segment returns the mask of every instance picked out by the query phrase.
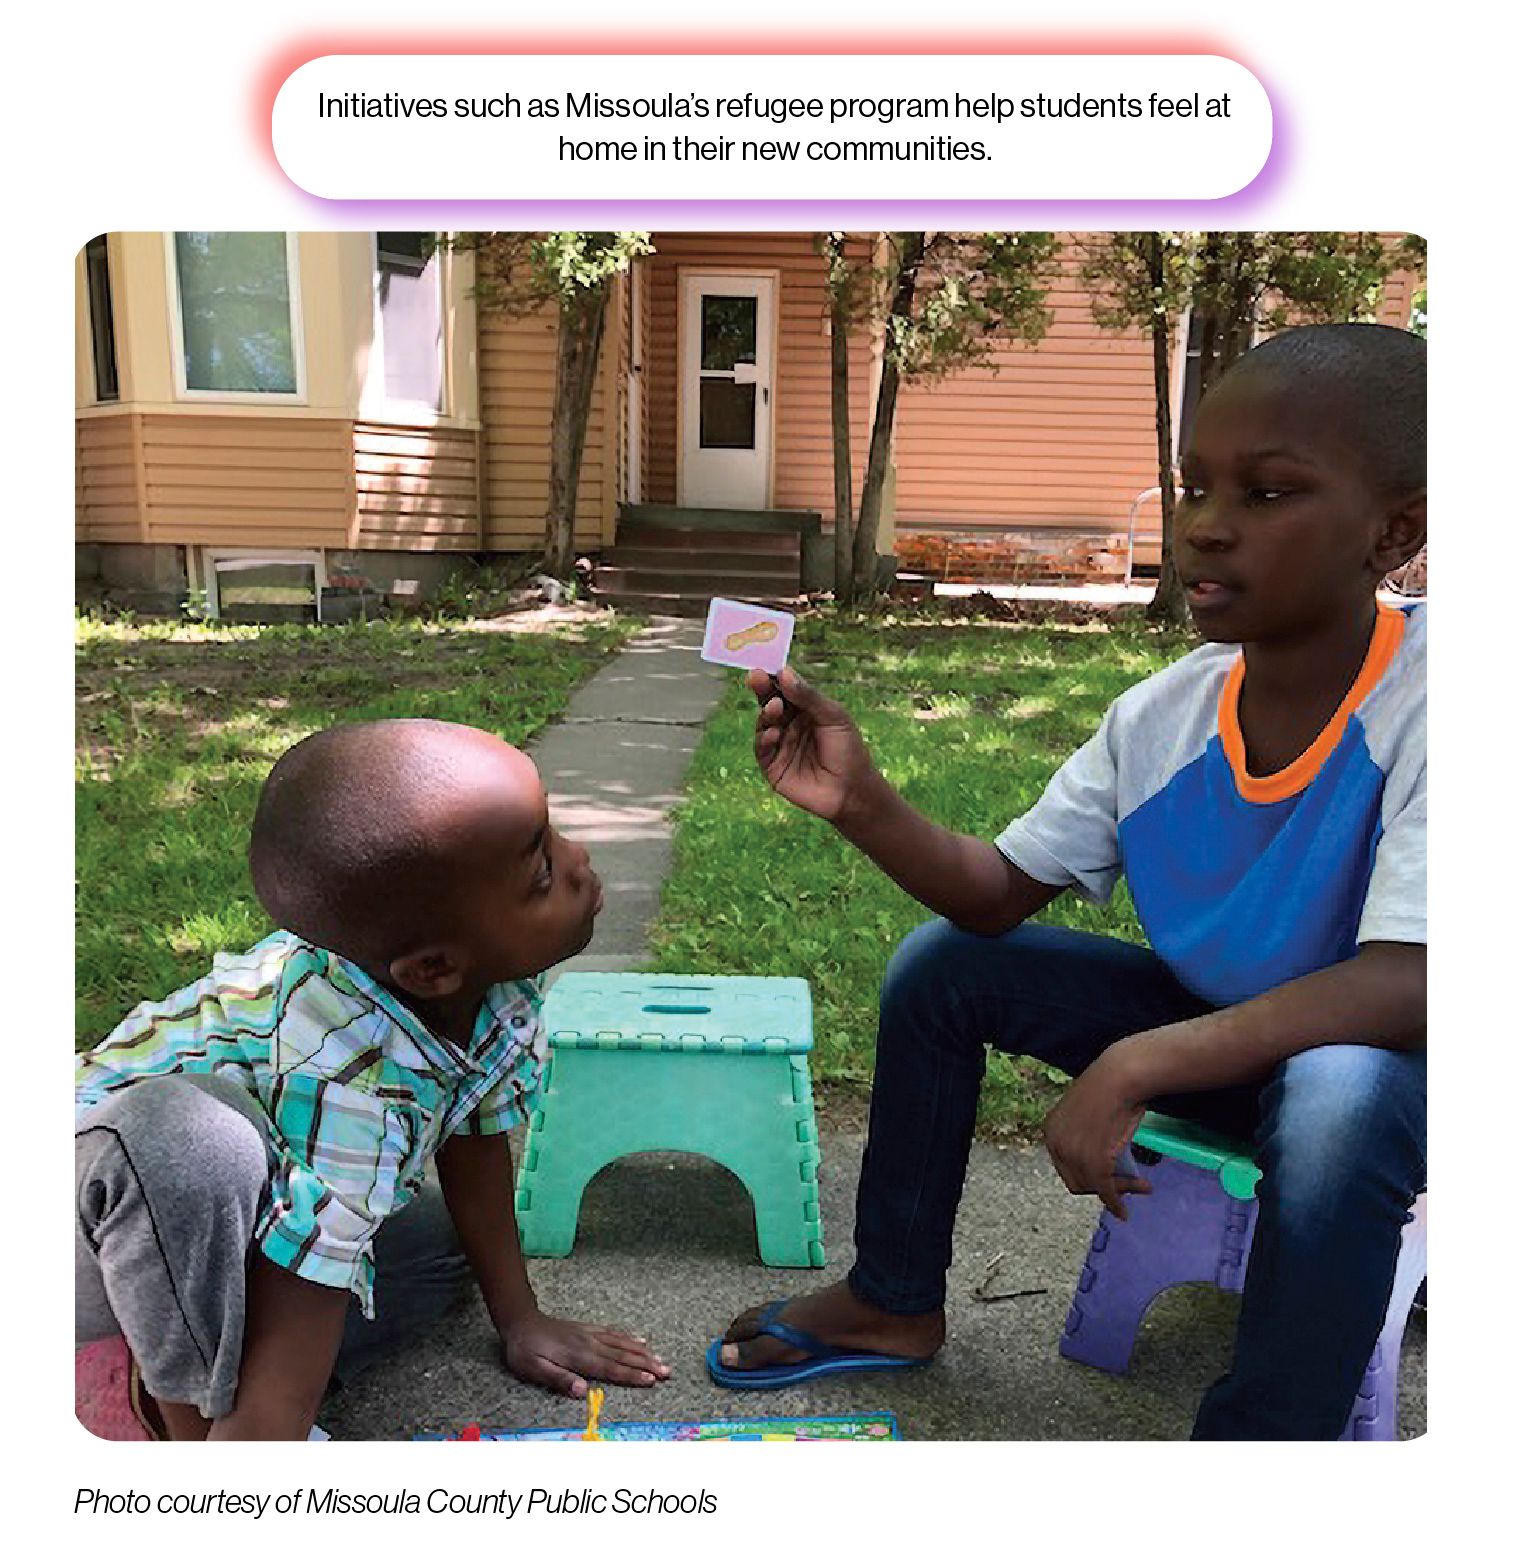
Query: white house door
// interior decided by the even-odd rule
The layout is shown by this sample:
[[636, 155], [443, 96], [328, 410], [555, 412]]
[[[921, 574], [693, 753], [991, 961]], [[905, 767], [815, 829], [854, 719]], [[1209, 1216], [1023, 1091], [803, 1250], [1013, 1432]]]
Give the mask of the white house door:
[[773, 277], [686, 274], [681, 279], [681, 443], [679, 501], [684, 506], [761, 509], [769, 506], [773, 399], [773, 316], [774, 284]]

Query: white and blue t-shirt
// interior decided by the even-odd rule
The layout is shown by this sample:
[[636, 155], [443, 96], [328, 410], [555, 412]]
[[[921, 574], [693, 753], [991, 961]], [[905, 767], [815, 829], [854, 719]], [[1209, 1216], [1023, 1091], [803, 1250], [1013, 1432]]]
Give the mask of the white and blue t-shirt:
[[1363, 668], [1335, 714], [1311, 746], [1285, 768], [1262, 778], [1249, 775], [1237, 713], [1245, 660], [1236, 645], [1206, 645], [1117, 698], [1094, 736], [1065, 763], [1032, 809], [1007, 827], [995, 843], [1027, 875], [1104, 903], [1125, 872], [1140, 920], [1156, 953], [1190, 990], [1215, 1004], [1235, 1003], [1350, 957], [1364, 941], [1426, 942], [1426, 832], [1425, 605], [1403, 611], [1383, 604]]

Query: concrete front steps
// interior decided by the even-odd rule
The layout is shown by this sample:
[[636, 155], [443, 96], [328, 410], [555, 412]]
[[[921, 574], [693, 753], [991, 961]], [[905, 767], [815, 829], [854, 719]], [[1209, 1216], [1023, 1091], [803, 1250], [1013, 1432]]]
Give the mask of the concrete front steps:
[[820, 530], [820, 518], [815, 512], [745, 511], [637, 505], [623, 507], [616, 545], [602, 554], [591, 579], [596, 595], [623, 608], [679, 615], [702, 615], [713, 595], [784, 607], [794, 604], [802, 592], [803, 538]]

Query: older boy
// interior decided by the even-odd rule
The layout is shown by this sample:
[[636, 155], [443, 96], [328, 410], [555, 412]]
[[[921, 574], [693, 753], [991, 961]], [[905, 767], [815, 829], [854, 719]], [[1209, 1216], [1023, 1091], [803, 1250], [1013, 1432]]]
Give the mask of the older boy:
[[[877, 774], [847, 713], [787, 671], [776, 694], [760, 675], [756, 757], [776, 792], [827, 820], [942, 919], [917, 930], [894, 956], [883, 989], [869, 1138], [859, 1186], [856, 1265], [845, 1283], [740, 1316], [707, 1356], [713, 1378], [735, 1387], [777, 1387], [844, 1366], [897, 1366], [926, 1360], [944, 1341], [944, 1281], [987, 1046], [1034, 1056], [1078, 1076], [1047, 1121], [1046, 1143], [1062, 1180], [1125, 1216], [1122, 1195], [1148, 1187], [1118, 1171], [1118, 1160], [1148, 1105], [1256, 1138], [1264, 1178], [1232, 1369], [1204, 1398], [1194, 1437], [1332, 1439], [1342, 1430], [1387, 1307], [1402, 1224], [1425, 1175], [1425, 612], [1377, 605], [1379, 582], [1421, 548], [1425, 533], [1425, 346], [1410, 334], [1369, 324], [1293, 330], [1248, 353], [1204, 400], [1185, 462], [1175, 557], [1205, 646], [1122, 696], [1029, 812], [991, 844], [945, 831], [911, 809]], [[1124, 872], [1153, 949], [1024, 922], [1067, 887], [1102, 900]]]
[[[279, 930], [243, 956], [219, 956], [211, 974], [158, 1005], [142, 1005], [80, 1062], [76, 1094], [76, 1335], [81, 1342], [126, 1342], [146, 1429], [176, 1438], [305, 1438], [338, 1355], [351, 1302], [401, 1329], [449, 1293], [448, 1265], [394, 1238], [427, 1210], [390, 1221], [422, 1192], [425, 1165], [434, 1157], [444, 1201], [515, 1376], [580, 1396], [591, 1378], [649, 1386], [670, 1372], [638, 1337], [541, 1314], [527, 1282], [514, 1224], [506, 1129], [528, 1114], [544, 1057], [535, 975], [589, 943], [602, 892], [585, 850], [555, 833], [532, 761], [500, 740], [470, 727], [411, 719], [334, 727], [300, 742], [273, 767], [254, 818], [250, 858], [255, 889]], [[80, 1396], [81, 1414], [110, 1418], [98, 1388]], [[107, 1343], [95, 1375], [122, 1374]]]

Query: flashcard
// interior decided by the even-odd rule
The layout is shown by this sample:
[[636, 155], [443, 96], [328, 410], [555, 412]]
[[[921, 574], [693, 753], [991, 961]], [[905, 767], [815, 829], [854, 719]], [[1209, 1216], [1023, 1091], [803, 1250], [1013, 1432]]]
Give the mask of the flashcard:
[[794, 627], [794, 617], [784, 612], [724, 598], [714, 598], [710, 604], [701, 656], [705, 661], [747, 669], [757, 668], [775, 674], [785, 665]]

